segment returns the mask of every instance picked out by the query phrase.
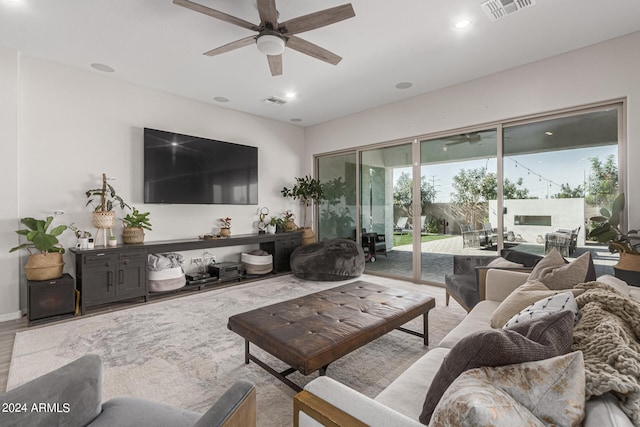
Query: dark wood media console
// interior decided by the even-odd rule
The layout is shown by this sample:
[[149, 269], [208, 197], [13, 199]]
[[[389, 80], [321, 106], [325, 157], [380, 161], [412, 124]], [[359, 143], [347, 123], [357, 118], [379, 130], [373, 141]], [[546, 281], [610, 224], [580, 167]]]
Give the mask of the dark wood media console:
[[80, 293], [80, 311], [82, 315], [88, 307], [117, 302], [135, 298], [143, 298], [146, 302], [149, 298], [147, 282], [147, 259], [149, 254], [257, 244], [273, 256], [273, 273], [280, 273], [290, 271], [289, 258], [294, 249], [302, 244], [302, 231], [272, 234], [248, 234], [210, 240], [196, 239], [186, 239], [150, 242], [140, 244], [120, 245], [113, 247], [100, 247], [93, 249], [69, 249], [75, 256], [76, 288]]

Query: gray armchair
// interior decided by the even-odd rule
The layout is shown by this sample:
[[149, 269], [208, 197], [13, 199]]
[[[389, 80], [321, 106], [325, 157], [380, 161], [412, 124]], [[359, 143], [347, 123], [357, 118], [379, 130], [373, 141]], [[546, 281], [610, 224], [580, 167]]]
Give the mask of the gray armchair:
[[102, 361], [98, 355], [86, 355], [60, 368], [4, 393], [0, 399], [0, 404], [12, 411], [0, 411], [0, 426], [32, 427], [37, 426], [137, 426], [170, 427], [191, 426], [195, 427], [214, 426], [256, 426], [256, 398], [255, 387], [250, 382], [239, 380], [219, 398], [217, 402], [204, 414], [180, 409], [168, 405], [131, 397], [118, 397], [102, 403]]

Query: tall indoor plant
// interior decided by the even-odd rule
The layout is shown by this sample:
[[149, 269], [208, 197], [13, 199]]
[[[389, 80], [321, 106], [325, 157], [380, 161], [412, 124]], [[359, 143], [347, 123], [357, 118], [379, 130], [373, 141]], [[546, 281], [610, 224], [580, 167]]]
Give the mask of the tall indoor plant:
[[289, 197], [299, 201], [303, 208], [303, 244], [310, 243], [315, 240], [315, 235], [307, 220], [307, 209], [315, 203], [317, 203], [324, 199], [324, 192], [323, 185], [317, 180], [308, 175], [304, 177], [295, 177], [296, 182], [292, 188], [285, 187], [281, 190], [281, 194], [285, 197]]
[[[24, 236], [28, 242], [10, 249], [10, 253], [22, 249], [27, 249], [30, 253], [28, 261], [24, 267], [27, 279], [36, 281], [53, 279], [61, 277], [64, 264], [62, 256], [64, 249], [59, 243], [58, 237], [67, 229], [67, 225], [59, 225], [49, 230], [54, 217], [50, 216], [43, 220], [41, 220], [30, 217], [21, 218], [21, 223], [27, 228], [16, 231], [17, 234]], [[36, 249], [40, 253], [32, 253], [30, 249]]]
[[131, 208], [116, 192], [113, 186], [107, 183], [106, 173], [102, 173], [102, 187], [87, 190], [85, 194], [88, 199], [86, 206], [90, 205], [94, 208], [93, 215], [93, 225], [98, 229], [104, 229], [103, 234], [106, 246], [106, 229], [111, 229], [114, 227], [116, 218], [114, 209], [117, 205], [120, 209]]
[[[620, 227], [621, 217], [624, 210], [625, 202], [625, 195], [622, 193], [617, 196], [612, 205], [611, 211], [605, 208], [600, 209], [600, 215], [589, 218], [592, 224], [592, 228], [589, 232], [589, 238], [600, 242], [609, 244], [609, 250], [613, 253], [617, 252], [620, 253], [620, 260], [614, 267], [616, 276], [624, 280], [640, 284], [640, 251], [637, 249], [640, 244], [640, 235], [637, 230], [630, 230], [625, 233]], [[634, 239], [637, 243], [632, 243]]]

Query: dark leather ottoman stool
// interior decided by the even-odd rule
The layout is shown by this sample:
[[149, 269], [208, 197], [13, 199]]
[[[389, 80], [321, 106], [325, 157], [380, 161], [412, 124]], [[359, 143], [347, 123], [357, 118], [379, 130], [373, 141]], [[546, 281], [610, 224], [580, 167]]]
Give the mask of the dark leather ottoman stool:
[[[428, 345], [428, 311], [435, 307], [435, 298], [401, 289], [390, 288], [362, 281], [356, 281], [351, 283], [232, 316], [228, 322], [228, 328], [245, 338], [245, 364], [251, 360], [298, 392], [302, 389], [286, 377], [296, 371], [308, 375], [318, 370], [321, 375], [325, 375], [328, 365], [334, 361], [391, 331], [397, 329], [423, 338], [424, 345]], [[286, 371], [278, 372], [250, 353], [251, 342], [290, 366]], [[401, 328], [404, 324], [421, 315], [423, 316], [423, 333]]]

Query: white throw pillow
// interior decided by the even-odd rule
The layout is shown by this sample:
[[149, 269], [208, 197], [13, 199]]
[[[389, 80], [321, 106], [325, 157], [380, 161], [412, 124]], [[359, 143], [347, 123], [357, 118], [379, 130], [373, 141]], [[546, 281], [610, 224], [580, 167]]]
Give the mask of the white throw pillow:
[[630, 287], [627, 283], [622, 280], [610, 275], [599, 276], [596, 280], [598, 282], [604, 283], [612, 287], [621, 293], [625, 296], [630, 296]]
[[543, 317], [559, 311], [566, 310], [572, 311], [574, 314], [574, 323], [577, 323], [579, 319], [579, 311], [577, 303], [572, 292], [566, 292], [562, 293], [558, 293], [554, 295], [546, 297], [532, 304], [528, 307], [522, 310], [510, 318], [503, 327], [503, 329], [509, 329], [516, 324], [533, 319]]

